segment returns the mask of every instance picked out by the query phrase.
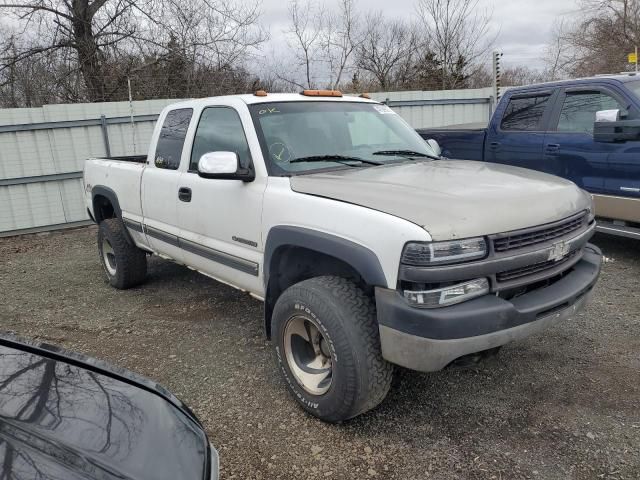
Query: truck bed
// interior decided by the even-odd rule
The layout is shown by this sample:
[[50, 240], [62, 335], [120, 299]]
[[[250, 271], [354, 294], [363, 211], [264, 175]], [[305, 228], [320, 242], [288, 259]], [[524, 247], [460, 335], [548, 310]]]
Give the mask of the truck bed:
[[463, 125], [453, 125], [445, 127], [428, 129], [418, 129], [417, 131], [425, 140], [432, 139], [436, 140], [442, 149], [442, 155], [447, 158], [483, 161], [484, 146], [487, 128], [481, 124], [467, 124]]
[[[91, 158], [85, 162], [84, 171], [84, 184], [93, 187], [97, 185], [108, 185], [110, 189], [117, 198], [121, 209], [137, 217], [142, 217], [142, 211], [140, 198], [141, 180], [146, 164], [147, 157], [139, 155], [133, 156], [122, 156]], [[87, 205], [92, 205], [93, 192], [87, 188], [85, 192], [87, 199]]]
[[130, 155], [128, 156], [116, 156], [104, 157], [100, 157], [100, 159], [105, 160], [110, 160], [127, 162], [140, 163], [146, 163], [147, 155]]

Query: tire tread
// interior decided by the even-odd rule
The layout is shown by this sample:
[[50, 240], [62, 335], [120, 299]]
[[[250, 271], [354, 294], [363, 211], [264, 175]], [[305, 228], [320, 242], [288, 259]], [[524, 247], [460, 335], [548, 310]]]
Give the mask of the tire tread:
[[106, 236], [110, 243], [116, 255], [117, 271], [116, 276], [112, 277], [107, 273], [111, 285], [119, 289], [127, 289], [138, 285], [144, 282], [147, 272], [147, 268], [146, 253], [129, 242], [123, 221], [118, 218], [110, 218], [102, 221], [99, 226], [98, 241], [101, 262], [103, 262], [102, 255], [102, 239]]
[[[339, 422], [355, 417], [372, 409], [382, 402], [389, 391], [393, 375], [393, 365], [385, 361], [382, 356], [376, 313], [375, 302], [358, 286], [347, 278], [332, 276], [319, 276], [297, 283], [285, 291], [276, 304], [274, 311], [274, 321], [283, 307], [290, 302], [311, 300], [312, 304], [321, 304], [332, 309], [338, 309], [332, 315], [341, 319], [340, 323], [346, 333], [339, 338], [333, 337], [334, 343], [340, 344], [342, 348], [351, 350], [354, 364], [347, 366], [343, 373], [348, 376], [345, 387], [344, 398], [345, 404], [337, 405], [332, 414], [320, 418], [332, 422]], [[303, 403], [303, 408], [310, 411]]]

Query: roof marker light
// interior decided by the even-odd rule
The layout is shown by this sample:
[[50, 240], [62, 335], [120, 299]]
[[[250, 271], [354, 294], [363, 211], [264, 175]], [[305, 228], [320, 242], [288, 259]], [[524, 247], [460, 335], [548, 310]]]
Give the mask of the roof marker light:
[[308, 89], [302, 91], [300, 95], [309, 96], [313, 96], [334, 97], [342, 97], [342, 93], [337, 90], [318, 90]]

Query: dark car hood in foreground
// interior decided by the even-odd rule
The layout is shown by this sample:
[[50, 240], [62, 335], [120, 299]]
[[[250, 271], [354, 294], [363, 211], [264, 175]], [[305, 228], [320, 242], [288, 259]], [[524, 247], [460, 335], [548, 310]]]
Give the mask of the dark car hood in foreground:
[[343, 169], [327, 173], [308, 174], [291, 177], [291, 187], [294, 191], [338, 200], [363, 206], [403, 218], [425, 228], [434, 240], [445, 240], [499, 233], [540, 225], [562, 219], [590, 207], [591, 202], [587, 195], [570, 181], [539, 172], [510, 166], [470, 161], [439, 160], [385, 165], [376, 167]]
[[207, 473], [208, 441], [204, 432], [188, 410], [182, 408], [178, 400], [167, 392], [161, 393], [163, 389], [150, 381], [120, 369], [105, 370], [106, 363], [56, 349], [0, 336], [0, 477], [29, 480], [122, 479], [203, 479]]

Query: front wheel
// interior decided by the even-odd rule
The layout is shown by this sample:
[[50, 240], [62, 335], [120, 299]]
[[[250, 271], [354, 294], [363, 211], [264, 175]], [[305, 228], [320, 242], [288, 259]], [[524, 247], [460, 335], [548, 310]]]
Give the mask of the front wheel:
[[277, 363], [289, 389], [298, 403], [311, 414], [325, 421], [338, 422], [354, 417], [375, 407], [385, 398], [391, 383], [393, 367], [382, 358], [378, 328], [373, 301], [355, 284], [343, 278], [326, 276], [315, 278], [301, 282], [287, 289], [276, 302], [272, 319], [272, 331]]

